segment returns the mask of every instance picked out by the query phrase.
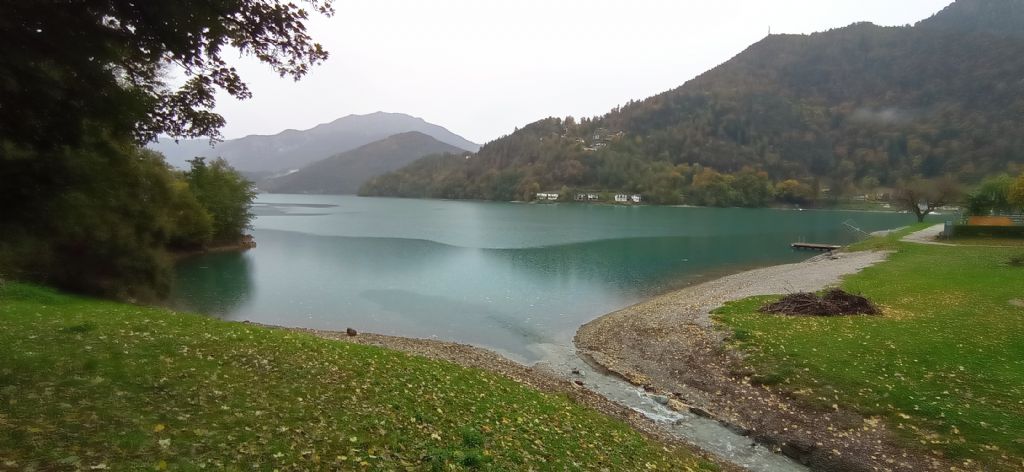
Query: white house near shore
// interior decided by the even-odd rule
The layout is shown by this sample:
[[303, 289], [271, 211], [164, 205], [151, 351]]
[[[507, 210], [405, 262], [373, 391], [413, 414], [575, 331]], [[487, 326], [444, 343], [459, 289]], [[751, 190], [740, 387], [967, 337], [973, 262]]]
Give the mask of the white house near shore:
[[557, 201], [561, 195], [557, 193], [536, 193], [536, 199], [542, 201]]

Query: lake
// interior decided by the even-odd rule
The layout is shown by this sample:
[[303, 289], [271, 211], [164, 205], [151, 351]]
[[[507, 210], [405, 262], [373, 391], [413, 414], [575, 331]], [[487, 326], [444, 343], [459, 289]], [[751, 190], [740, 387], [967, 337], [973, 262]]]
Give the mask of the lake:
[[602, 315], [680, 286], [746, 268], [799, 261], [815, 254], [790, 250], [789, 244], [796, 241], [844, 244], [863, 237], [844, 222], [869, 232], [913, 223], [913, 217], [906, 214], [830, 211], [796, 211], [761, 209], [726, 209], [568, 204], [529, 204], [265, 194], [258, 197], [253, 232], [259, 247], [244, 253], [215, 253], [185, 260], [179, 265], [170, 306], [235, 320], [333, 330], [354, 329], [376, 333], [447, 340], [487, 347], [525, 363], [541, 359], [543, 344], [569, 344], [578, 326]]

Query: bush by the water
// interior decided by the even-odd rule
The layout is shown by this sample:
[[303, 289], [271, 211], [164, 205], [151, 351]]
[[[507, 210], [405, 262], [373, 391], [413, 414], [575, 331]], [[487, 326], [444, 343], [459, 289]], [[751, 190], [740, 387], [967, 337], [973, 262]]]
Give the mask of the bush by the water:
[[170, 249], [194, 249], [240, 239], [252, 216], [249, 210], [253, 197], [252, 184], [222, 161], [194, 161], [191, 169], [181, 173], [170, 168], [159, 154], [97, 131], [75, 147], [68, 146], [46, 152], [0, 140], [0, 182], [9, 183], [0, 194], [0, 276], [41, 282], [72, 291], [121, 298], [144, 299], [158, 298], [170, 290]]
[[795, 316], [834, 316], [857, 315], [876, 315], [880, 313], [877, 307], [870, 301], [864, 297], [852, 294], [840, 289], [833, 289], [826, 292], [822, 297], [812, 293], [797, 293], [788, 295], [777, 301], [761, 307], [759, 311], [763, 313], [780, 314]]

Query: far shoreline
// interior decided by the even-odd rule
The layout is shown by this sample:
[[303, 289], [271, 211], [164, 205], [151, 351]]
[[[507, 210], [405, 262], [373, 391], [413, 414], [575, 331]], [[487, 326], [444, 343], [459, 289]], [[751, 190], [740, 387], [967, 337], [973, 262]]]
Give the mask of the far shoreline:
[[253, 236], [245, 233], [239, 241], [233, 243], [216, 245], [202, 248], [173, 251], [170, 253], [175, 264], [188, 259], [211, 254], [234, 252], [245, 252], [251, 249], [255, 249], [257, 244]]

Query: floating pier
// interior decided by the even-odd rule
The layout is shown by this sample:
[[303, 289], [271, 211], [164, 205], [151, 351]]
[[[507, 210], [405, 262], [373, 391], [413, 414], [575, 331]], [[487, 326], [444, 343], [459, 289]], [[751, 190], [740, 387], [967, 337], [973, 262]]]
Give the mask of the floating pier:
[[822, 244], [809, 243], [798, 242], [790, 244], [793, 249], [805, 250], [826, 251], [832, 251], [840, 249], [843, 246]]

